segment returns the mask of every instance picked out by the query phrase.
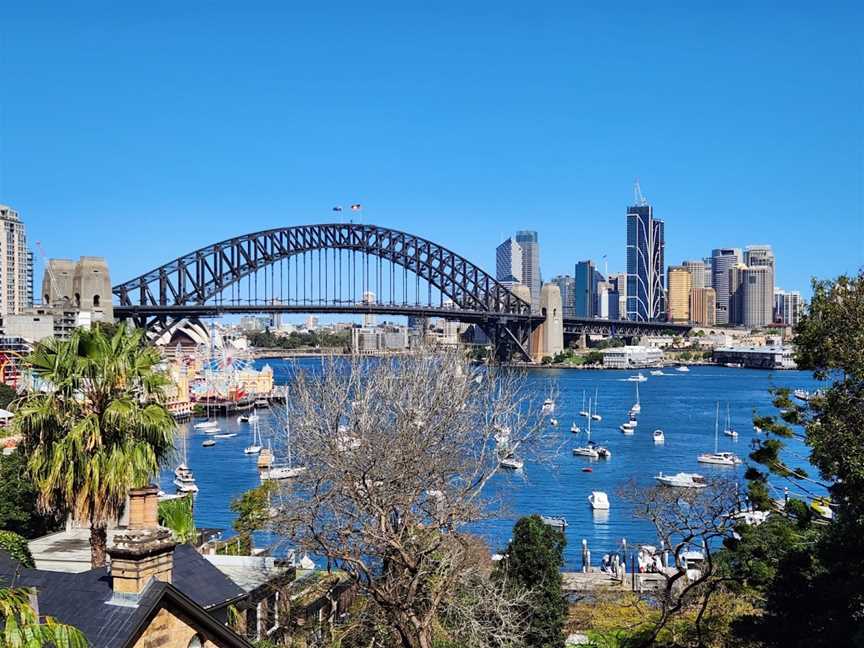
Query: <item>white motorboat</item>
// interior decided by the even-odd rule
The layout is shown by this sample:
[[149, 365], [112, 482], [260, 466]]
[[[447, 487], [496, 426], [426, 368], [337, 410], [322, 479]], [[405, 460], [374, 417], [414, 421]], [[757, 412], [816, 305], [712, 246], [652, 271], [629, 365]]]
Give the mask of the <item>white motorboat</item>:
[[734, 438], [739, 437], [738, 432], [734, 428], [731, 423], [731, 416], [729, 406], [727, 402], [727, 415], [723, 433], [727, 436]]
[[550, 414], [554, 412], [555, 408], [555, 402], [551, 399], [547, 398], [544, 402], [541, 410], [543, 414]]
[[795, 389], [793, 392], [793, 396], [799, 400], [804, 402], [808, 402], [819, 395], [818, 391], [814, 392], [810, 392], [806, 390], [802, 389]]
[[238, 433], [218, 433], [213, 435], [215, 439], [216, 438], [229, 438], [236, 437]]
[[649, 372], [651, 376], [662, 376], [667, 375], [661, 370], [652, 370]]
[[641, 412], [641, 407], [638, 383], [637, 381], [636, 386], [636, 400], [633, 406], [630, 408], [629, 413], [631, 420], [637, 415]]
[[675, 368], [676, 371], [685, 373], [690, 371], [689, 367], [686, 366], [686, 365], [682, 365]]
[[604, 446], [596, 445], [595, 448], [597, 451], [599, 458], [607, 459], [611, 459], [612, 455], [610, 450]]
[[636, 376], [631, 376], [626, 379], [629, 382], [644, 382], [648, 380], [649, 379], [640, 372], [635, 375]]
[[596, 448], [592, 445], [585, 446], [573, 448], [573, 454], [576, 456], [581, 456], [590, 458], [595, 459], [599, 458], [599, 454]]
[[557, 427], [558, 425], [559, 424], [557, 419], [553, 417], [551, 418], [550, 419], [550, 425], [553, 427]]
[[260, 471], [260, 477], [262, 481], [292, 479], [297, 477], [305, 471], [306, 467], [276, 466], [271, 466], [270, 468]]
[[742, 463], [741, 459], [732, 453], [719, 451], [719, 403], [718, 401], [715, 412], [715, 447], [713, 453], [703, 453], [697, 456], [697, 461], [701, 463], [714, 465], [731, 466]]
[[581, 428], [574, 422], [571, 426], [570, 431], [573, 433], [577, 433], [581, 432]]
[[254, 402], [255, 407], [263, 407], [267, 408], [271, 406], [269, 400], [265, 399], [259, 399]]
[[499, 464], [502, 469], [503, 468], [515, 470], [521, 470], [524, 466], [524, 461], [516, 457], [510, 456], [499, 459]]
[[695, 473], [680, 472], [674, 475], [665, 475], [661, 472], [654, 477], [658, 483], [665, 486], [681, 488], [703, 488], [707, 487], [707, 483], [702, 475]]
[[206, 439], [202, 444], [203, 447], [211, 447], [216, 445], [216, 442], [212, 439]]
[[583, 389], [583, 398], [582, 409], [577, 413], [581, 416], [586, 418], [590, 418], [591, 414], [590, 410], [586, 410], [585, 407], [585, 403], [586, 393]]
[[193, 424], [193, 429], [200, 430], [211, 430], [219, 428], [219, 423], [214, 420], [209, 420]]
[[762, 428], [757, 425], [754, 424], [753, 429], [756, 434], [759, 434], [763, 432]]
[[254, 409], [252, 414], [243, 414], [237, 417], [237, 423], [253, 423], [258, 421], [259, 417]]
[[562, 517], [549, 516], [541, 515], [540, 517], [542, 522], [548, 526], [562, 530], [568, 526], [567, 520]]
[[[602, 416], [598, 412], [598, 400], [599, 402], [598, 393], [599, 390], [595, 388], [595, 396], [593, 402], [593, 411], [590, 416], [591, 419], [595, 421], [602, 421]], [[589, 398], [589, 411], [591, 411], [591, 402]]]
[[738, 438], [738, 435], [739, 436], [737, 431], [733, 429], [725, 429], [723, 433], [725, 433], [723, 434], [732, 438]]
[[592, 508], [596, 510], [610, 510], [610, 505], [608, 497], [606, 493], [602, 491], [593, 491], [587, 498]]
[[660, 429], [656, 429], [652, 434], [653, 439], [655, 443], [665, 443], [665, 433]]
[[633, 434], [637, 425], [636, 421], [628, 421], [618, 427], [620, 431], [625, 434]]

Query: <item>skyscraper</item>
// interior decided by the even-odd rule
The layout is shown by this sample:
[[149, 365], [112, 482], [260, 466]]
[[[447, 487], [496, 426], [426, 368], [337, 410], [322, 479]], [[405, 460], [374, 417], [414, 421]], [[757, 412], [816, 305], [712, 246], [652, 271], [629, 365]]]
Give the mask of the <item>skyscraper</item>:
[[741, 252], [739, 248], [721, 248], [712, 250], [711, 262], [712, 270], [711, 286], [716, 292], [716, 321], [718, 325], [730, 323], [729, 314], [729, 298], [730, 294], [729, 281], [729, 269], [742, 262]]
[[657, 320], [665, 317], [666, 307], [665, 303], [664, 258], [665, 253], [664, 222], [653, 217], [653, 208], [640, 196], [640, 204], [628, 207], [627, 212], [627, 319], [641, 321]]
[[521, 283], [523, 274], [522, 257], [522, 249], [515, 239], [511, 237], [502, 242], [496, 249], [496, 279], [501, 282], [512, 283]]
[[[368, 306], [373, 306], [376, 302], [376, 296], [374, 292], [368, 291], [363, 292], [361, 300], [363, 305]], [[376, 315], [369, 313], [364, 313], [362, 319], [364, 328], [372, 328], [376, 326]]]
[[682, 266], [688, 270], [691, 276], [691, 288], [700, 288], [711, 287], [710, 283], [710, 274], [707, 278], [707, 285], [706, 281], [705, 263], [701, 260], [690, 260], [682, 262]]
[[540, 252], [537, 231], [517, 231], [515, 239], [522, 251], [522, 283], [528, 287], [531, 293], [532, 311], [539, 312], [540, 308], [541, 275], [540, 270]]
[[742, 322], [746, 327], [753, 328], [763, 327], [773, 322], [773, 269], [767, 265], [759, 266], [746, 267], [743, 272]]
[[561, 292], [562, 310], [565, 317], [575, 317], [575, 285], [574, 278], [568, 275], [560, 275], [553, 278], [551, 282], [556, 284]]
[[[618, 303], [617, 308], [610, 307], [610, 318], [615, 319], [626, 319], [627, 315], [627, 273], [614, 273], [609, 275], [608, 279], [613, 286], [613, 290], [617, 295]], [[612, 318], [612, 313], [616, 313], [617, 317]]]
[[700, 326], [714, 326], [716, 322], [716, 294], [713, 288], [692, 288], [690, 294], [690, 316], [693, 323]]
[[18, 212], [8, 206], [0, 205], [0, 221], [3, 227], [3, 236], [0, 236], [0, 316], [20, 313], [23, 309], [31, 307], [33, 303], [33, 256], [27, 246], [25, 227], [21, 221]]
[[786, 291], [780, 288], [774, 288], [774, 300], [773, 317], [775, 322], [788, 326], [796, 326], [800, 319], [803, 309], [803, 301], [799, 291]]
[[670, 266], [668, 270], [667, 292], [668, 314], [668, 320], [677, 323], [684, 323], [690, 321], [690, 307], [691, 275], [687, 267], [683, 266]]
[[727, 274], [728, 278], [727, 284], [728, 288], [727, 324], [734, 325], [744, 325], [744, 288], [743, 288], [745, 277], [744, 272], [747, 267], [742, 263], [738, 263], [730, 268]]
[[[744, 263], [750, 268], [768, 268], [768, 273], [763, 272], [759, 274], [760, 294], [759, 316], [756, 320], [761, 321], [767, 312], [767, 320], [753, 326], [763, 326], [773, 321], [773, 298], [775, 282], [775, 258], [771, 245], [765, 244], [761, 245], [749, 245], [744, 248]], [[761, 300], [765, 294], [766, 289], [770, 304], [762, 304]], [[761, 287], [762, 282], [766, 283], [768, 287]]]
[[749, 267], [759, 266], [770, 267], [773, 273], [775, 269], [775, 258], [771, 245], [749, 245], [745, 247], [743, 262]]
[[578, 262], [575, 266], [574, 279], [574, 299], [575, 317], [590, 318], [595, 317], [596, 293], [596, 271], [592, 261], [587, 260]]

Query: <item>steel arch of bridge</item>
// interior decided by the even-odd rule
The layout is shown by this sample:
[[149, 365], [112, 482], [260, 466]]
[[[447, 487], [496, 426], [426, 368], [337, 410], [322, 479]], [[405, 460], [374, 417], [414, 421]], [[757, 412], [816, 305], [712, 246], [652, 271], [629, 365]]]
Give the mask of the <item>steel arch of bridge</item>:
[[455, 310], [525, 319], [530, 318], [530, 305], [464, 257], [426, 239], [400, 231], [373, 225], [335, 223], [286, 227], [262, 231], [228, 239], [194, 251], [149, 272], [114, 287], [113, 292], [119, 303], [115, 310], [119, 316], [145, 317], [158, 314], [163, 317], [186, 307], [201, 307], [244, 278], [277, 262], [305, 252], [335, 249], [369, 254], [402, 266], [430, 284], [453, 301]]

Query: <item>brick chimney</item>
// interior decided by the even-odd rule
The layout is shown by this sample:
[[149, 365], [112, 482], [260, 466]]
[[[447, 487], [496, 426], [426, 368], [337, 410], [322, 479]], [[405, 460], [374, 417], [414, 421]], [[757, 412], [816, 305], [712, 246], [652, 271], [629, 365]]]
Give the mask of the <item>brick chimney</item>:
[[158, 488], [152, 484], [147, 487], [129, 490], [129, 521], [127, 533], [115, 535], [113, 543], [107, 550], [111, 559], [110, 568], [114, 593], [114, 602], [120, 604], [134, 604], [151, 578], [171, 583], [172, 579], [174, 548], [176, 544], [170, 530], [158, 526]]

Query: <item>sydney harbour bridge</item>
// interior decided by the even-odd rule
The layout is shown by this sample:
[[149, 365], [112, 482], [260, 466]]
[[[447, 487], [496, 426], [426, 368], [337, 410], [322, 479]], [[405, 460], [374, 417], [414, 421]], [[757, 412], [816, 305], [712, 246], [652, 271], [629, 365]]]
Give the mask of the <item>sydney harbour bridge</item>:
[[[229, 314], [275, 313], [340, 313], [438, 317], [478, 325], [490, 339], [499, 358], [509, 358], [515, 353], [531, 358], [532, 332], [544, 323], [548, 313], [532, 313], [530, 305], [468, 259], [432, 241], [400, 231], [367, 224], [333, 223], [276, 228], [235, 237], [195, 250], [146, 273], [113, 287], [115, 316], [158, 333], [179, 320], [213, 317]], [[686, 332], [689, 327], [661, 322], [642, 322], [563, 317], [564, 339], [589, 333], [628, 337]]]

